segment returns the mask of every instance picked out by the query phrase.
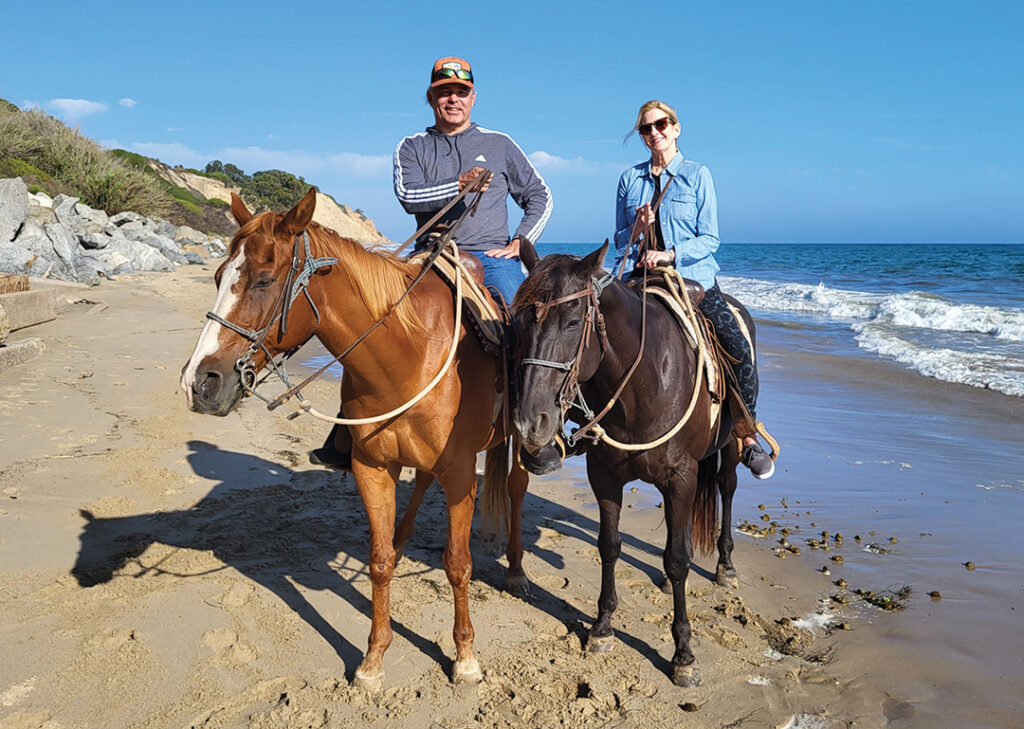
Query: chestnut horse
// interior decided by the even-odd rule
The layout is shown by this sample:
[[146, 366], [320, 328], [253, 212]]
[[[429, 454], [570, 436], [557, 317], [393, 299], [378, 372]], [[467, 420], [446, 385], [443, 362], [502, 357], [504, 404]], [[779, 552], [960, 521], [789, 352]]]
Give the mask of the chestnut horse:
[[[598, 409], [611, 400], [625, 379], [626, 383], [599, 426], [618, 443], [650, 443], [671, 432], [696, 397], [692, 415], [666, 442], [644, 450], [624, 450], [601, 441], [586, 446], [587, 474], [600, 511], [599, 551], [602, 563], [602, 583], [597, 617], [589, 633], [588, 650], [595, 652], [610, 650], [614, 640], [610, 619], [617, 606], [615, 567], [621, 548], [619, 522], [624, 484], [639, 479], [655, 485], [664, 496], [667, 539], [663, 563], [672, 591], [674, 605], [672, 679], [679, 686], [699, 686], [701, 679], [690, 645], [691, 629], [686, 612], [685, 586], [695, 541], [706, 553], [712, 550], [717, 509], [716, 486], [723, 503], [718, 549], [717, 582], [735, 584], [735, 571], [732, 564], [731, 507], [739, 456], [727, 414], [719, 424], [713, 419], [706, 387], [694, 395], [698, 358], [672, 313], [652, 296], [648, 301], [601, 269], [608, 243], [584, 258], [553, 253], [540, 261], [531, 245], [519, 251], [530, 273], [512, 304], [519, 329], [519, 363], [523, 384], [514, 419], [523, 447], [533, 451], [551, 442], [564, 426], [562, 393], [574, 389], [574, 373], [585, 403]], [[646, 305], [646, 336], [642, 357], [631, 375], [627, 374], [640, 352], [642, 312]], [[752, 333], [754, 327], [746, 311], [741, 312]], [[570, 409], [573, 420], [584, 421]]]
[[[437, 376], [455, 338], [454, 296], [451, 287], [431, 272], [391, 311], [421, 268], [389, 253], [370, 250], [312, 221], [316, 195], [313, 189], [289, 212], [252, 215], [236, 195], [230, 208], [240, 227], [215, 278], [218, 289], [214, 308], [180, 380], [192, 411], [225, 416], [244, 394], [239, 370], [261, 371], [269, 357], [297, 348], [315, 335], [333, 356], [343, 352], [378, 321], [386, 320], [341, 359], [344, 370], [341, 386], [342, 409], [346, 418], [373, 418], [406, 403]], [[391, 643], [390, 585], [395, 565], [409, 536], [420, 500], [435, 476], [444, 489], [450, 525], [443, 563], [454, 593], [455, 617], [453, 635], [457, 653], [452, 678], [455, 682], [478, 682], [482, 675], [473, 648], [474, 632], [468, 611], [468, 587], [472, 570], [469, 540], [477, 487], [476, 453], [487, 450], [483, 508], [509, 517], [506, 582], [509, 588], [526, 589], [519, 521], [528, 478], [515, 463], [509, 474], [507, 437], [503, 429], [503, 374], [497, 358], [485, 352], [472, 330], [460, 328], [454, 360], [434, 388], [409, 409], [385, 421], [350, 426], [354, 439], [352, 470], [369, 519], [373, 615], [368, 650], [355, 675], [355, 684], [374, 691], [383, 684], [383, 654]], [[412, 501], [396, 532], [396, 481], [403, 465], [417, 470]], [[288, 274], [294, 258], [307, 274], [303, 297], [283, 291], [297, 277]], [[262, 333], [262, 347], [254, 342]]]

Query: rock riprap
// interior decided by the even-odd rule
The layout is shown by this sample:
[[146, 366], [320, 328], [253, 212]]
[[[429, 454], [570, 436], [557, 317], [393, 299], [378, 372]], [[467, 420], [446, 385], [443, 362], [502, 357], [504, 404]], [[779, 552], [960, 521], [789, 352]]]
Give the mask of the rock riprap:
[[210, 258], [226, 254], [226, 242], [219, 237], [209, 236], [186, 226], [177, 227], [164, 220], [150, 218], [128, 210], [109, 217], [105, 211], [92, 209], [74, 197], [58, 194], [54, 199], [42, 192], [31, 193], [21, 178], [0, 179], [0, 273], [22, 274], [42, 278], [53, 278], [93, 285], [99, 284], [101, 280], [142, 271], [171, 271], [181, 265], [202, 263]]

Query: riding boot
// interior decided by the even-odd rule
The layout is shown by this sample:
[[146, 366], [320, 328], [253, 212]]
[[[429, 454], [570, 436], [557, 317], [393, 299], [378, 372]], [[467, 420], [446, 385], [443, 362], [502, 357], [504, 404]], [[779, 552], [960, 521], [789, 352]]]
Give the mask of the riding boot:
[[531, 454], [526, 448], [520, 447], [520, 462], [527, 471], [536, 475], [545, 475], [561, 468], [562, 464], [562, 452], [555, 444], [551, 443], [540, 448], [536, 454]]
[[[309, 462], [314, 465], [319, 465], [338, 470], [351, 471], [352, 467], [352, 437], [347, 425], [335, 424], [321, 447], [309, 452]], [[338, 418], [344, 417], [339, 410]]]

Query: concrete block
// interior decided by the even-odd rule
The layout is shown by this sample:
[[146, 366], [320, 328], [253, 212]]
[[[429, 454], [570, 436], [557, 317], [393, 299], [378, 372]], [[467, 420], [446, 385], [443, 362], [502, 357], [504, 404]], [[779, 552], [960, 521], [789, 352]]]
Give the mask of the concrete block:
[[42, 340], [38, 339], [29, 339], [5, 346], [0, 346], [0, 373], [9, 368], [25, 362], [45, 352], [46, 348]]
[[55, 319], [56, 315], [53, 295], [46, 291], [25, 291], [4, 294], [0, 294], [0, 305], [6, 311], [10, 329], [12, 331], [36, 324]]

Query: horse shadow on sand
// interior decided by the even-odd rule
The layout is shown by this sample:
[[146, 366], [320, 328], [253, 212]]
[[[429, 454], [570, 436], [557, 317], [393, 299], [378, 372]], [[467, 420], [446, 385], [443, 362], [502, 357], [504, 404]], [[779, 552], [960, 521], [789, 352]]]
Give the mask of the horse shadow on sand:
[[[189, 462], [195, 473], [218, 483], [191, 508], [109, 518], [96, 517], [84, 509], [80, 551], [71, 573], [83, 588], [162, 571], [160, 563], [145, 565], [138, 558], [153, 544], [210, 552], [219, 560], [275, 594], [334, 649], [351, 677], [364, 653], [325, 619], [298, 589], [330, 590], [369, 618], [372, 614], [372, 601], [355, 584], [358, 579], [369, 593], [369, 579], [365, 563], [369, 549], [369, 531], [363, 505], [351, 477], [325, 471], [296, 471], [257, 456], [222, 450], [209, 443], [191, 440]], [[582, 542], [597, 552], [598, 521], [541, 497], [543, 481], [534, 477], [524, 504], [523, 541], [525, 551], [540, 559], [554, 576], [565, 566], [561, 555], [546, 546], [539, 525]], [[422, 571], [442, 567], [447, 520], [442, 489], [432, 486], [422, 503], [405, 555], [426, 565]], [[593, 614], [585, 614], [531, 578], [530, 594], [523, 598], [575, 631], [583, 641], [596, 613], [597, 590], [592, 597]], [[499, 590], [504, 587], [504, 567], [493, 544], [486, 544], [475, 521], [471, 543], [475, 579]], [[432, 639], [424, 637], [392, 615], [392, 629], [450, 673], [452, 662]], [[665, 672], [671, 667], [655, 648], [629, 634], [628, 627], [615, 635]], [[661, 585], [663, 573], [623, 549], [620, 559], [646, 574], [654, 584]], [[651, 555], [661, 555], [662, 548], [623, 532], [623, 546]], [[412, 482], [399, 481], [397, 497], [399, 516], [412, 495]], [[392, 600], [402, 601], [403, 579], [397, 572], [392, 587]], [[183, 579], [201, 578], [209, 572], [194, 574], [170, 573]], [[593, 564], [593, 584], [600, 583], [600, 566]], [[693, 567], [702, 576], [713, 580], [709, 572]]]

